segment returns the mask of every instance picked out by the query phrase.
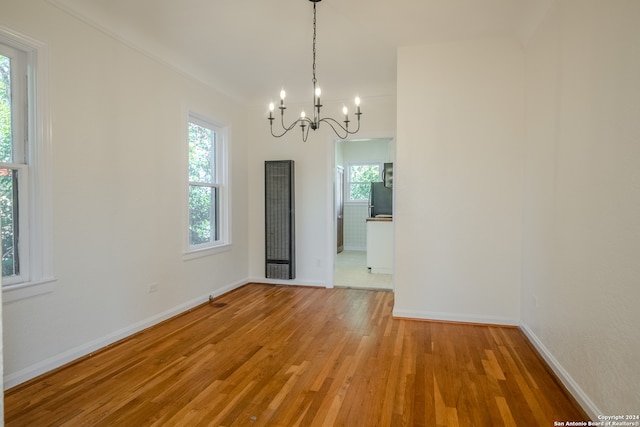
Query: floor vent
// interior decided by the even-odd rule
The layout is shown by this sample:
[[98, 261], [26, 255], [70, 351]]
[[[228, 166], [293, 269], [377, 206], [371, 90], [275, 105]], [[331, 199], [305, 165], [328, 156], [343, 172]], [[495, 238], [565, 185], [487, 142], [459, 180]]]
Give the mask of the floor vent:
[[227, 306], [227, 304], [225, 303], [224, 303], [215, 302], [210, 304], [215, 308], [223, 308]]

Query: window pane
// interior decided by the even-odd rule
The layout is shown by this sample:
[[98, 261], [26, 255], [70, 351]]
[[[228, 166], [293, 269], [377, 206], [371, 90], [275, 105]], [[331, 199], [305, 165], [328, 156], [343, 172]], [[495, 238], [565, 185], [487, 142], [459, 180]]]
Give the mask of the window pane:
[[380, 179], [380, 166], [377, 164], [373, 165], [352, 165], [350, 168], [350, 182], [378, 182]]
[[18, 206], [17, 202], [18, 172], [10, 169], [0, 169], [0, 217], [2, 244], [2, 276], [5, 277], [19, 275], [18, 228]]
[[371, 182], [380, 182], [380, 164], [363, 164], [361, 165], [351, 165], [349, 169], [349, 200], [354, 201], [366, 201], [369, 199], [370, 187]]
[[194, 182], [215, 183], [215, 164], [214, 160], [215, 156], [215, 132], [209, 129], [189, 122], [189, 181]]
[[10, 69], [11, 63], [8, 57], [0, 55], [0, 162], [8, 163], [12, 162], [12, 138], [11, 115]]
[[371, 186], [370, 183], [357, 183], [353, 184], [350, 184], [350, 200], [367, 201], [369, 200], [370, 190]]
[[190, 230], [189, 228], [190, 236], [189, 241], [190, 245], [198, 245], [212, 242], [218, 240], [217, 207], [218, 193], [218, 189], [214, 187], [190, 186], [189, 193]]

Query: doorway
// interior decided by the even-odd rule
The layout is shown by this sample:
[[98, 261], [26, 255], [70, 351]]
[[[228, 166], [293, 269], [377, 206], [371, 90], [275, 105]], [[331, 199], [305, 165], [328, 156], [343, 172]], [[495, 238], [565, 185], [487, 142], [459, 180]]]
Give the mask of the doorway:
[[336, 198], [335, 202], [336, 206], [336, 224], [337, 234], [336, 238], [337, 246], [337, 254], [343, 253], [344, 247], [344, 178], [344, 168], [340, 166], [336, 166], [336, 186], [335, 190]]
[[[334, 286], [341, 287], [380, 289], [393, 289], [393, 274], [372, 272], [367, 260], [367, 219], [371, 214], [369, 198], [370, 183], [383, 181], [384, 164], [393, 163], [395, 152], [394, 138], [369, 138], [335, 141], [334, 183], [335, 205], [334, 214], [335, 234], [333, 282]], [[393, 246], [393, 237], [388, 244]]]

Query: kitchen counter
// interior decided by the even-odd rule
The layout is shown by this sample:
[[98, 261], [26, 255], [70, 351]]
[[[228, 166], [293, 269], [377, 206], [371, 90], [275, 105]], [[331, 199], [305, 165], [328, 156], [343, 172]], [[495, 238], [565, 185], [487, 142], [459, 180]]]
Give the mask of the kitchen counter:
[[376, 217], [374, 218], [366, 218], [367, 223], [368, 222], [372, 221], [373, 222], [392, 222], [394, 218], [390, 217]]

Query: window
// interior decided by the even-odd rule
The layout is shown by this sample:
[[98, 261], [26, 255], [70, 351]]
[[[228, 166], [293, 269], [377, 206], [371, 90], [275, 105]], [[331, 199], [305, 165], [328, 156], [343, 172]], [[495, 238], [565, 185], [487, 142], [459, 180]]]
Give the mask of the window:
[[226, 133], [224, 128], [198, 116], [191, 114], [189, 118], [188, 129], [189, 164], [188, 205], [189, 214], [188, 247], [189, 251], [197, 251], [222, 246], [229, 243], [228, 232], [226, 169]]
[[20, 229], [28, 227], [28, 219], [20, 213], [25, 211], [28, 190], [21, 184], [26, 178], [28, 171], [26, 167], [24, 140], [24, 117], [22, 113], [26, 94], [20, 84], [20, 76], [24, 75], [24, 54], [14, 49], [0, 45], [0, 204], [1, 229], [2, 243], [2, 275], [5, 283], [14, 283], [22, 281], [21, 272], [27, 259], [25, 252], [25, 245], [20, 240]]
[[[51, 290], [50, 286], [37, 289], [31, 285], [44, 285], [54, 281], [51, 276], [50, 177], [50, 163], [51, 159], [48, 133], [48, 114], [46, 98], [47, 90], [46, 79], [38, 73], [39, 67], [46, 70], [46, 51], [41, 44], [17, 33], [6, 31], [0, 26], [0, 216], [2, 284], [6, 302]], [[30, 288], [25, 292], [20, 292], [26, 287]]]
[[371, 187], [370, 182], [381, 182], [381, 166], [378, 162], [372, 164], [352, 164], [349, 166], [348, 181], [348, 200], [355, 202], [365, 202], [369, 200], [370, 189]]

